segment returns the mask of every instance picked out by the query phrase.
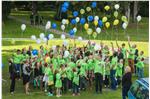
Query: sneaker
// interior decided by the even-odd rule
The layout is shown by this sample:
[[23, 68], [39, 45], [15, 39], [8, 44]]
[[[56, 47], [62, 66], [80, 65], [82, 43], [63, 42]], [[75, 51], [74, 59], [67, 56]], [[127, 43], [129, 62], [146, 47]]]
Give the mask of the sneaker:
[[46, 92], [47, 92], [46, 88], [45, 91]]
[[60, 95], [56, 95], [56, 97], [60, 97]]
[[15, 92], [11, 92], [11, 95], [15, 94], [13, 93]]
[[106, 84], [104, 87], [106, 88]]
[[80, 96], [80, 93], [76, 94], [79, 96]]
[[75, 96], [75, 94], [72, 94], [72, 96]]
[[48, 92], [48, 96], [53, 96], [53, 94], [49, 93]]

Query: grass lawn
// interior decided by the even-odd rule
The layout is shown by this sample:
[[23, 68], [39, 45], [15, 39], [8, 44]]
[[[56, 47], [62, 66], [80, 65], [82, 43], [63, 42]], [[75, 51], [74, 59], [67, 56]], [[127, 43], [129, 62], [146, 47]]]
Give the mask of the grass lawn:
[[[148, 40], [148, 34], [149, 34], [148, 30], [149, 24], [148, 22], [149, 18], [144, 18], [143, 16], [141, 23], [140, 21], [138, 28], [139, 26], [138, 32], [137, 32], [136, 28], [136, 23], [132, 23], [127, 27], [126, 34], [125, 34], [123, 29], [121, 28], [121, 24], [119, 24], [118, 32], [117, 33], [115, 27], [110, 27], [107, 31], [107, 35], [106, 32], [102, 27], [102, 32], [99, 34], [98, 35], [96, 39], [101, 40], [99, 39], [108, 40], [115, 40], [117, 38], [121, 41], [126, 41], [127, 39], [127, 35], [129, 35], [130, 36], [132, 41], [143, 41], [147, 42]], [[7, 20], [3, 25], [3, 31], [2, 36], [5, 37], [21, 37], [21, 32], [20, 27], [21, 23], [15, 22], [12, 20]], [[45, 21], [44, 19], [45, 24], [49, 19], [52, 23], [53, 22], [57, 23], [57, 29], [60, 30], [61, 30], [60, 27], [61, 22], [59, 21], [54, 20], [54, 18], [55, 12], [51, 11], [44, 11], [40, 12], [39, 10], [39, 14], [43, 16], [44, 16]], [[29, 16], [31, 12], [27, 11], [12, 11], [11, 16], [16, 16], [14, 17], [18, 18], [30, 21], [29, 20]], [[28, 38], [32, 35], [30, 34], [39, 35], [39, 33], [44, 32], [44, 31], [37, 29], [34, 28], [28, 25], [27, 26], [27, 30], [25, 32], [23, 37], [27, 37]], [[89, 37], [86, 32], [80, 24], [76, 24], [78, 25], [76, 26], [78, 30], [76, 34], [74, 35], [81, 36], [86, 39], [89, 39]], [[67, 32], [75, 26], [71, 25], [68, 25], [65, 30], [65, 32]], [[94, 26], [93, 25], [93, 23], [90, 23], [90, 27]], [[90, 39], [94, 39], [91, 35], [90, 38]], [[55, 37], [59, 37], [61, 36], [57, 36]], [[14, 35], [15, 34], [17, 35]]]
[[[10, 95], [9, 90], [10, 83], [8, 71], [8, 64], [7, 60], [12, 54], [14, 49], [20, 49], [24, 47], [28, 48], [29, 45], [32, 45], [34, 49], [35, 48], [39, 48], [40, 45], [38, 45], [33, 41], [28, 40], [24, 41], [16, 41], [15, 44], [12, 44], [10, 40], [3, 40], [2, 43], [2, 61], [4, 65], [3, 69], [2, 70], [2, 78], [8, 81], [6, 82], [2, 82], [2, 93], [3, 99], [30, 99], [34, 97], [36, 99], [46, 99], [50, 98], [52, 99], [56, 99], [56, 97], [49, 97], [45, 95], [45, 93], [39, 90], [35, 90], [33, 89], [31, 90], [31, 94], [27, 96], [27, 95], [24, 94], [24, 92], [23, 88], [22, 81], [16, 81], [16, 90], [14, 96]], [[71, 93], [70, 92], [65, 95], [64, 95], [59, 99], [80, 99], [92, 99], [90, 98], [97, 99], [111, 99], [109, 98], [116, 99], [121, 99], [121, 88], [117, 89], [116, 91], [112, 91], [104, 88], [103, 90], [103, 94], [101, 96], [100, 94], [98, 95], [94, 93], [94, 89], [93, 91], [89, 90], [85, 92], [81, 92], [81, 96], [73, 97]], [[133, 42], [131, 43], [136, 43], [138, 46], [139, 50], [143, 50], [145, 52], [144, 56], [148, 56], [148, 42]], [[60, 40], [51, 40], [53, 41], [49, 41], [49, 43], [48, 47], [52, 46], [53, 45], [62, 44], [62, 41]], [[148, 69], [150, 65], [146, 64], [144, 70], [144, 77], [148, 77], [149, 75]], [[81, 46], [86, 43], [84, 42], [82, 42], [76, 41], [77, 45]], [[108, 41], [102, 41], [106, 44], [110, 45]], [[138, 78], [133, 76], [133, 81], [137, 79]], [[117, 42], [120, 44], [123, 42], [121, 41]], [[98, 43], [101, 41], [95, 41]], [[72, 43], [69, 45], [73, 45], [73, 43]], [[47, 46], [45, 45], [44, 45], [45, 47]]]

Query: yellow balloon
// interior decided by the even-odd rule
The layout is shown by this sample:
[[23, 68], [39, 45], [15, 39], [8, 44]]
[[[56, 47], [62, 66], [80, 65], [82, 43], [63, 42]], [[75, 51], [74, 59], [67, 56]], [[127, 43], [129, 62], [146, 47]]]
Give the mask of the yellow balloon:
[[98, 25], [98, 21], [95, 20], [94, 23], [95, 27], [96, 26]]
[[118, 12], [116, 11], [115, 10], [114, 15], [117, 19], [118, 15]]
[[122, 16], [121, 19], [121, 20], [125, 22], [126, 20], [127, 22], [127, 17], [126, 16]]
[[105, 23], [106, 28], [109, 28], [110, 27], [110, 23], [108, 22]]
[[86, 31], [89, 27], [89, 24], [85, 23], [84, 26], [84, 27]]
[[103, 8], [107, 11], [110, 9], [110, 6], [107, 5]]
[[91, 7], [87, 7], [86, 10], [88, 12], [92, 11], [91, 10]]
[[90, 35], [91, 35], [93, 31], [90, 27], [88, 30], [87, 28], [87, 34]]
[[66, 24], [69, 24], [69, 20], [67, 18], [66, 20]]
[[97, 33], [95, 32], [94, 31], [92, 36], [95, 38], [97, 37]]
[[80, 11], [81, 14], [84, 14], [85, 12], [84, 8], [83, 10], [82, 8]]
[[46, 63], [50, 63], [50, 57], [46, 57], [45, 61]]
[[103, 17], [102, 20], [102, 22], [106, 22], [107, 21], [107, 17]]
[[115, 19], [113, 23], [113, 25], [118, 25], [119, 24], [119, 20], [117, 19]]

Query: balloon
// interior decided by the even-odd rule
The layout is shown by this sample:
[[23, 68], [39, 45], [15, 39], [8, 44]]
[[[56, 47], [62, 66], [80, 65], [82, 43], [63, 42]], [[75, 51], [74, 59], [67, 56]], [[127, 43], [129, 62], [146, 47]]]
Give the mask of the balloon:
[[107, 5], [103, 8], [107, 11], [110, 9], [110, 6]]
[[56, 29], [57, 26], [56, 23], [53, 23], [52, 26], [53, 29]]
[[15, 44], [15, 40], [13, 38], [11, 41], [11, 44], [15, 45], [13, 44]]
[[95, 32], [93, 32], [93, 37], [96, 38], [97, 37], [97, 33]]
[[91, 7], [86, 7], [86, 11], [89, 12], [91, 11]]
[[36, 40], [36, 36], [34, 35], [32, 35], [31, 38], [32, 40]]
[[97, 4], [96, 2], [92, 2], [92, 3], [91, 7], [94, 8], [96, 8]]
[[50, 57], [46, 57], [45, 60], [46, 63], [50, 63]]
[[45, 37], [44, 33], [40, 33], [39, 37], [41, 38], [39, 39], [43, 39]]
[[66, 38], [64, 34], [62, 34], [61, 37], [62, 41], [63, 40]]
[[107, 21], [107, 17], [103, 17], [102, 20], [102, 22], [106, 22]]
[[86, 31], [89, 27], [89, 24], [87, 23], [84, 24], [84, 28]]
[[85, 18], [81, 18], [80, 20], [80, 24], [82, 24], [82, 26], [85, 22], [86, 21]]
[[47, 38], [43, 38], [43, 42], [46, 43], [47, 42]]
[[26, 28], [26, 25], [24, 24], [21, 25], [21, 29], [23, 32]]
[[63, 41], [63, 45], [66, 46], [68, 45], [68, 43], [65, 39], [65, 41]]
[[71, 24], [74, 24], [72, 25], [76, 24], [76, 20], [74, 19], [72, 19], [71, 22]]
[[115, 19], [113, 23], [113, 25], [118, 25], [119, 24], [119, 20], [117, 19]]
[[87, 17], [88, 21], [93, 21], [94, 17], [93, 19], [93, 16], [89, 16]]
[[98, 21], [100, 19], [98, 18], [100, 17], [96, 16], [95, 15], [94, 20]]
[[67, 10], [67, 8], [63, 6], [62, 8], [61, 6], [61, 12], [66, 12]]
[[84, 8], [83, 10], [82, 8], [80, 11], [80, 14], [84, 14], [85, 12]]
[[76, 11], [74, 11], [73, 14], [74, 17], [77, 17], [78, 16], [78, 12]]
[[33, 51], [32, 49], [32, 55], [38, 55], [38, 50], [34, 49]]
[[79, 41], [82, 41], [82, 37], [80, 35], [78, 38]]
[[120, 6], [118, 5], [120, 4], [115, 4], [114, 8], [117, 10], [118, 10]]
[[62, 24], [66, 24], [66, 19], [62, 19]]
[[80, 20], [79, 16], [78, 18], [77, 16], [75, 20], [77, 21], [75, 22], [77, 22], [81, 21]]
[[69, 31], [70, 36], [74, 36], [74, 32], [73, 29]]
[[69, 7], [69, 2], [64, 2], [63, 6], [67, 8]]
[[95, 20], [94, 23], [95, 27], [96, 26], [98, 25], [98, 21]]
[[103, 26], [103, 22], [100, 20], [99, 19], [98, 24], [101, 28]]
[[55, 44], [54, 46], [53, 44], [52, 49], [55, 50], [56, 48]]
[[38, 38], [36, 41], [37, 44], [40, 44], [41, 42], [40, 38], [39, 40]]
[[69, 24], [69, 20], [67, 18], [66, 20], [66, 24], [68, 25]]
[[137, 16], [137, 21], [140, 22], [141, 20], [142, 19], [140, 15]]
[[73, 29], [74, 33], [78, 32], [77, 31], [77, 28], [75, 26]]
[[108, 22], [105, 23], [106, 28], [109, 28], [110, 27], [110, 23]]
[[118, 16], [118, 12], [116, 10], [114, 13], [115, 18], [119, 17]]
[[127, 23], [124, 22], [122, 25], [122, 28], [125, 29], [127, 28]]
[[49, 41], [50, 40], [54, 38], [54, 35], [53, 34], [49, 34], [48, 37]]
[[122, 16], [121, 19], [121, 20], [125, 22], [126, 20], [127, 22], [127, 17], [126, 16]]
[[96, 44], [94, 47], [95, 52], [96, 51], [101, 49], [100, 45]]
[[66, 50], [64, 53], [64, 58], [67, 58], [69, 55], [70, 54], [69, 51]]
[[99, 34], [101, 32], [101, 28], [97, 27], [96, 30], [97, 33]]
[[65, 25], [61, 25], [61, 28], [64, 32], [65, 28]]
[[90, 27], [87, 31], [87, 34], [90, 35], [91, 35], [93, 31]]
[[51, 25], [51, 23], [52, 22], [48, 21], [45, 27], [46, 30], [50, 29]]

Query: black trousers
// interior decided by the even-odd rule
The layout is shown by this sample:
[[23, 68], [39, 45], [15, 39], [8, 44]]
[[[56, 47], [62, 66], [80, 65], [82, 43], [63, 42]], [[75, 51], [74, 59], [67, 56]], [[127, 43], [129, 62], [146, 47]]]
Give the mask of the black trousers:
[[101, 73], [95, 73], [95, 87], [97, 94], [99, 89], [100, 92], [102, 92], [102, 89], [103, 77]]
[[49, 86], [49, 91], [52, 95], [53, 93], [53, 87], [52, 89], [53, 85], [49, 85], [48, 88]]
[[109, 75], [105, 75], [104, 85], [108, 86], [109, 84]]
[[67, 78], [66, 77], [62, 79], [62, 92], [65, 93], [67, 92]]
[[15, 82], [16, 74], [14, 73], [12, 73], [10, 78], [11, 78], [10, 91], [10, 92], [14, 92], [15, 88]]

